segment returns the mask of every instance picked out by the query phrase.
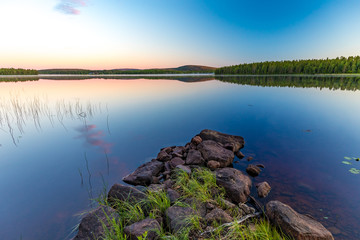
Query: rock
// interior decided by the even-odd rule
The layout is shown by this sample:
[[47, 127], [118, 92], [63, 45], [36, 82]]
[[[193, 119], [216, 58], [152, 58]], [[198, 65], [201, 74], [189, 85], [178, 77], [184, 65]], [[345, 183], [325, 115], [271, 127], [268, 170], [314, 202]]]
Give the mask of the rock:
[[157, 160], [161, 162], [166, 162], [170, 160], [171, 160], [172, 156], [170, 154], [163, 150], [164, 151], [160, 151], [157, 156]]
[[189, 226], [190, 223], [187, 220], [188, 218], [194, 214], [194, 213], [193, 209], [189, 207], [171, 206], [166, 210], [165, 214], [168, 219], [169, 225], [170, 228], [173, 233], [177, 232], [183, 228]]
[[146, 198], [146, 194], [143, 192], [133, 187], [120, 184], [114, 184], [111, 188], [108, 194], [108, 199], [109, 203], [113, 203], [117, 201], [123, 201], [138, 202]]
[[202, 138], [200, 136], [196, 136], [191, 139], [191, 143], [194, 143], [192, 144], [197, 145], [201, 143], [202, 142]]
[[158, 192], [165, 191], [165, 185], [163, 184], [152, 184], [147, 187], [147, 191]]
[[207, 212], [206, 203], [200, 201], [194, 198], [188, 198], [184, 200], [184, 202], [191, 206], [193, 209], [197, 209], [193, 211], [195, 212], [194, 213], [202, 218], [204, 218]]
[[255, 213], [255, 209], [243, 203], [239, 203], [238, 205], [239, 209], [243, 212], [244, 215], [252, 214]]
[[132, 173], [123, 178], [123, 181], [129, 184], [136, 185], [141, 185], [146, 186], [151, 184], [153, 179], [153, 176], [157, 176], [163, 169], [164, 167], [164, 163], [156, 160], [151, 160], [153, 161], [144, 164], [139, 167]]
[[185, 152], [185, 147], [182, 146], [178, 146], [173, 149], [171, 154], [174, 156], [178, 157], [182, 157], [184, 152]]
[[271, 189], [270, 185], [266, 182], [262, 182], [256, 185], [257, 189], [257, 193], [260, 198], [263, 198], [267, 196]]
[[176, 165], [176, 169], [180, 169], [184, 171], [188, 174], [190, 175], [191, 174], [191, 170], [190, 167], [182, 165], [178, 165], [177, 167]]
[[170, 188], [168, 188], [167, 191], [167, 195], [170, 200], [171, 205], [175, 203], [180, 197], [180, 194], [176, 191]]
[[207, 167], [212, 170], [214, 170], [218, 168], [220, 168], [221, 164], [217, 161], [214, 161], [212, 160], [207, 163]]
[[213, 210], [215, 207], [216, 206], [212, 203], [208, 202], [205, 204], [205, 207], [209, 210]]
[[174, 181], [170, 180], [170, 179], [167, 180], [162, 183], [164, 184], [166, 189], [170, 188], [174, 185]]
[[200, 165], [204, 163], [204, 160], [201, 154], [198, 150], [190, 149], [187, 155], [186, 162], [187, 165]]
[[259, 175], [261, 171], [262, 170], [258, 167], [254, 165], [251, 165], [250, 163], [246, 169], [246, 171], [250, 176], [255, 177]]
[[262, 164], [257, 164], [256, 166], [260, 168], [264, 168], [266, 167]]
[[203, 141], [210, 140], [220, 143], [225, 146], [232, 146], [232, 151], [235, 152], [239, 151], [244, 145], [244, 139], [240, 136], [230, 135], [211, 130], [206, 129], [202, 131], [201, 132], [199, 135]]
[[208, 224], [215, 222], [220, 223], [218, 224], [228, 223], [233, 221], [233, 218], [227, 213], [221, 209], [217, 208], [214, 208], [212, 211], [205, 216], [205, 220], [206, 220]]
[[174, 148], [172, 147], [166, 147], [162, 149], [159, 151], [163, 151], [169, 154], [172, 150]]
[[185, 161], [179, 157], [176, 157], [172, 159], [171, 160], [169, 163], [171, 168], [174, 168], [179, 165], [184, 165], [185, 163]]
[[250, 189], [252, 185], [252, 182], [250, 178], [242, 173], [242, 172], [236, 169], [232, 168], [225, 168], [221, 169], [217, 169], [216, 172], [216, 182], [218, 186], [222, 186], [225, 190], [227, 195], [233, 202], [237, 203], [241, 203], [246, 202], [247, 198], [250, 193]]
[[146, 232], [147, 232], [146, 239], [151, 240], [152, 240], [156, 239], [158, 235], [157, 233], [161, 228], [159, 222], [154, 219], [152, 219], [148, 218], [130, 225], [124, 228], [124, 233], [132, 240], [138, 240], [139, 237], [143, 237], [145, 233]]
[[109, 230], [112, 223], [107, 220], [114, 218], [118, 219], [119, 217], [115, 210], [109, 207], [103, 206], [101, 206], [85, 215], [81, 221], [80, 225], [79, 226], [79, 230], [77, 234], [73, 240], [79, 240], [98, 239], [102, 238], [104, 235], [104, 230], [103, 223]]
[[253, 159], [253, 157], [250, 156], [245, 159], [248, 161], [254, 160]]
[[237, 151], [236, 153], [235, 151], [235, 155], [240, 159], [242, 159], [246, 156], [240, 151]]
[[222, 204], [224, 205], [226, 209], [232, 209], [236, 208], [236, 205], [229, 201], [225, 199], [221, 199]]
[[211, 160], [216, 161], [220, 163], [220, 167], [226, 167], [231, 165], [234, 158], [234, 153], [231, 151], [222, 147], [220, 144], [214, 141], [210, 140], [207, 140], [202, 142], [202, 143], [198, 145], [198, 148], [206, 162], [211, 161]]
[[278, 201], [271, 201], [266, 204], [266, 213], [269, 219], [272, 223], [280, 228], [284, 233], [289, 235], [293, 237], [297, 240], [332, 240], [334, 239], [332, 235], [322, 224], [311, 218], [307, 216], [298, 213], [289, 206]]

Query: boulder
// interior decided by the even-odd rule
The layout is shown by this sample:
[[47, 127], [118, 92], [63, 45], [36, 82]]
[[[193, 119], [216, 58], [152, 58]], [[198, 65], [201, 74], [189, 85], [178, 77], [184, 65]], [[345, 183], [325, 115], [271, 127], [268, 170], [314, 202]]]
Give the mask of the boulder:
[[189, 226], [189, 221], [187, 221], [189, 217], [191, 217], [194, 213], [193, 209], [190, 207], [171, 206], [166, 210], [165, 214], [168, 220], [169, 226], [169, 227], [173, 233], [177, 232], [183, 228]]
[[171, 160], [172, 156], [167, 152], [168, 150], [168, 149], [172, 150], [170, 149], [172, 148], [167, 148], [159, 152], [157, 156], [157, 160], [161, 162], [166, 162], [170, 160]]
[[228, 223], [233, 221], [233, 218], [227, 213], [221, 209], [217, 208], [214, 208], [212, 211], [207, 214], [206, 213], [205, 219], [208, 224], [215, 222], [220, 223], [218, 224]]
[[199, 135], [203, 141], [208, 140], [212, 140], [219, 143], [228, 148], [230, 145], [232, 151], [235, 152], [239, 151], [240, 149], [244, 147], [244, 141], [243, 137], [239, 136], [231, 135], [226, 134], [212, 130], [204, 129]]
[[184, 165], [185, 163], [185, 161], [179, 157], [176, 157], [172, 159], [171, 160], [169, 163], [171, 168], [174, 168], [179, 165]]
[[183, 201], [190, 206], [194, 209], [195, 209], [194, 212], [195, 214], [202, 218], [204, 218], [207, 212], [206, 203], [202, 202], [203, 201], [198, 200], [195, 198], [188, 198]]
[[190, 167], [183, 165], [179, 165], [174, 169], [181, 169], [181, 170], [186, 172], [186, 173], [190, 175], [191, 174], [191, 170]]
[[252, 182], [250, 178], [242, 173], [242, 172], [236, 169], [232, 168], [224, 168], [220, 169], [216, 169], [216, 182], [218, 186], [222, 186], [225, 190], [227, 195], [233, 202], [238, 203], [242, 203], [246, 202], [247, 198], [250, 193], [250, 189], [252, 185]]
[[221, 164], [217, 161], [214, 161], [212, 160], [207, 163], [207, 167], [212, 170], [214, 170], [218, 168], [220, 168]]
[[191, 143], [194, 143], [192, 144], [197, 145], [201, 143], [202, 142], [202, 138], [200, 136], [196, 136], [191, 139]]
[[164, 163], [156, 160], [151, 160], [153, 161], [144, 164], [139, 167], [132, 173], [128, 175], [123, 178], [123, 181], [129, 184], [136, 185], [141, 185], [146, 186], [151, 184], [153, 180], [153, 176], [157, 176], [163, 169], [164, 167]]
[[332, 235], [323, 225], [312, 218], [298, 213], [289, 206], [285, 204], [278, 201], [271, 201], [266, 204], [266, 214], [271, 222], [275, 225], [279, 227], [284, 233], [290, 235], [296, 240], [332, 240], [334, 239]]
[[157, 234], [161, 229], [160, 224], [154, 219], [152, 219], [148, 218], [130, 225], [124, 228], [124, 233], [132, 240], [138, 240], [139, 237], [143, 237], [146, 232], [147, 232], [146, 237], [146, 239], [151, 240], [153, 240], [157, 238], [158, 234]]
[[111, 188], [108, 194], [108, 199], [109, 203], [113, 203], [116, 201], [123, 201], [138, 202], [146, 198], [146, 194], [143, 192], [133, 187], [120, 184], [114, 184]]
[[81, 221], [79, 225], [79, 229], [77, 234], [73, 240], [79, 240], [98, 239], [102, 238], [104, 235], [104, 228], [103, 223], [109, 230], [111, 226], [111, 222], [107, 220], [114, 218], [118, 220], [119, 217], [115, 210], [109, 207], [103, 206], [101, 206], [85, 215]]
[[178, 146], [174, 148], [171, 153], [173, 157], [183, 157], [183, 155], [185, 151], [185, 147], [181, 146]]
[[261, 198], [263, 198], [267, 196], [271, 189], [270, 185], [266, 182], [262, 182], [256, 185], [257, 191], [258, 196]]
[[190, 149], [187, 155], [186, 162], [187, 165], [200, 165], [204, 163], [204, 160], [201, 154], [198, 150]]
[[181, 195], [176, 191], [170, 188], [168, 188], [167, 191], [167, 195], [170, 200], [170, 203], [173, 204], [179, 199]]
[[214, 141], [210, 140], [205, 140], [207, 141], [204, 141], [198, 145], [198, 148], [206, 162], [211, 161], [211, 160], [219, 162], [221, 167], [226, 167], [231, 165], [234, 158], [234, 153], [231, 151], [222, 147], [220, 144]]
[[250, 176], [255, 177], [259, 175], [261, 171], [261, 169], [255, 165], [251, 165], [250, 163], [246, 169], [246, 171]]

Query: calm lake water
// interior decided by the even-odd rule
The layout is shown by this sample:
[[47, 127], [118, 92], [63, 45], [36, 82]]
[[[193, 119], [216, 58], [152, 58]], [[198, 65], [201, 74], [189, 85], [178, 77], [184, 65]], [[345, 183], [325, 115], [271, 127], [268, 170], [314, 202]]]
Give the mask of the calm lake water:
[[[78, 214], [95, 206], [89, 199], [97, 197], [104, 191], [138, 166], [156, 156], [160, 148], [171, 145], [183, 145], [203, 129], [212, 129], [244, 137], [246, 142], [243, 151], [245, 155], [254, 157], [253, 163], [263, 163], [266, 167], [259, 177], [254, 179], [254, 183], [267, 180], [273, 188], [266, 201], [276, 199], [288, 204], [300, 213], [308, 213], [327, 227], [337, 239], [360, 239], [360, 174], [356, 174], [360, 166], [360, 162], [343, 158], [360, 158], [360, 80], [349, 78], [267, 78], [263, 77], [247, 78], [194, 78], [180, 77], [176, 79], [82, 79], [54, 80], [44, 79], [22, 82], [0, 82], [0, 239], [46, 240], [51, 239], [69, 239], [74, 236], [73, 229], [80, 221]], [[248, 163], [243, 160], [233, 166], [243, 171]]]

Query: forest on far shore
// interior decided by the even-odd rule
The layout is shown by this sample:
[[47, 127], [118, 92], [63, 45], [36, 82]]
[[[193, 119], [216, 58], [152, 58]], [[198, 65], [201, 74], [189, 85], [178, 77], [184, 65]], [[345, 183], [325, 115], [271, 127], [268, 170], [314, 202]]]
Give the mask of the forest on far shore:
[[17, 68], [19, 69], [11, 68], [0, 68], [0, 75], [37, 75], [38, 73], [38, 71], [37, 70], [29, 69], [25, 69]]
[[222, 75], [220, 74], [247, 75], [252, 75], [256, 74], [260, 75], [265, 74], [343, 74], [360, 73], [360, 56], [352, 56], [347, 58], [343, 57], [332, 59], [320, 59], [304, 60], [282, 61], [272, 61], [252, 63], [243, 64], [224, 67], [219, 68], [215, 70], [215, 74]]

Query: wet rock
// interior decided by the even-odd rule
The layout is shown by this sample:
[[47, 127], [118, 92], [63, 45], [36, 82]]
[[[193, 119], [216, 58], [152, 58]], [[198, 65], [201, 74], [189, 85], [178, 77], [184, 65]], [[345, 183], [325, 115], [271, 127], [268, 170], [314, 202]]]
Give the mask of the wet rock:
[[193, 209], [189, 207], [171, 206], [166, 210], [165, 214], [168, 220], [170, 229], [174, 233], [185, 227], [189, 226], [190, 223], [187, 220], [188, 218], [194, 214], [194, 213]]
[[259, 175], [261, 171], [262, 170], [258, 167], [254, 165], [248, 165], [248, 168], [247, 166], [246, 171], [250, 176], [255, 177]]
[[198, 150], [190, 149], [187, 155], [186, 162], [187, 165], [200, 165], [204, 163], [204, 160], [201, 154]]
[[132, 240], [138, 240], [139, 237], [142, 237], [147, 231], [146, 239], [151, 240], [152, 240], [156, 239], [158, 235], [157, 232], [159, 232], [161, 228], [159, 222], [154, 219], [153, 219], [148, 218], [130, 225], [124, 228], [124, 233]]
[[232, 146], [232, 151], [235, 152], [239, 151], [244, 145], [244, 139], [240, 136], [230, 135], [219, 132], [212, 130], [204, 129], [206, 130], [201, 131], [201, 133], [199, 135], [203, 141], [208, 140], [212, 140], [216, 142], [220, 143], [225, 146]]
[[214, 161], [212, 160], [207, 163], [207, 167], [212, 170], [214, 170], [218, 168], [220, 168], [221, 164], [217, 161]]
[[215, 222], [220, 223], [218, 224], [228, 223], [233, 221], [233, 218], [227, 213], [221, 209], [217, 208], [215, 208], [205, 216], [205, 219], [208, 224]]
[[257, 189], [257, 193], [260, 198], [263, 198], [267, 196], [271, 189], [270, 185], [266, 182], [262, 182], [256, 185]]
[[176, 191], [170, 188], [168, 188], [167, 191], [167, 195], [170, 200], [170, 203], [173, 204], [180, 198], [180, 194]]
[[113, 203], [117, 201], [123, 201], [138, 202], [146, 198], [146, 194], [143, 192], [133, 187], [120, 184], [114, 184], [111, 188], [108, 194], [108, 199], [109, 203]]
[[210, 140], [207, 140], [202, 142], [202, 143], [198, 145], [198, 148], [206, 162], [211, 161], [211, 160], [219, 162], [221, 167], [226, 167], [231, 165], [234, 158], [234, 153], [231, 151], [222, 147], [220, 144], [214, 141]]
[[334, 239], [332, 235], [322, 224], [307, 216], [298, 213], [289, 206], [278, 201], [270, 201], [266, 206], [266, 213], [269, 219], [272, 223], [276, 225], [285, 233], [293, 237], [297, 240], [332, 240]]
[[177, 168], [175, 169], [180, 169], [184, 171], [188, 174], [190, 175], [191, 174], [191, 170], [190, 167], [183, 165], [179, 165], [175, 167]]
[[202, 142], [202, 138], [199, 136], [194, 136], [196, 137], [192, 138], [191, 143], [194, 143], [192, 144], [197, 145], [201, 143]]
[[266, 167], [262, 164], [257, 164], [256, 166], [260, 168], [264, 168], [263, 169]]
[[79, 240], [98, 239], [102, 238], [104, 236], [104, 232], [103, 223], [109, 230], [112, 224], [108, 220], [110, 216], [110, 219], [114, 217], [118, 220], [119, 217], [115, 210], [109, 207], [102, 206], [90, 212], [82, 219], [80, 224], [79, 226], [79, 230], [77, 234], [73, 240]]
[[250, 190], [252, 183], [251, 179], [240, 171], [236, 169], [232, 168], [225, 168], [221, 169], [217, 169], [216, 172], [216, 181], [217, 185], [224, 187], [225, 190], [227, 195], [233, 202], [237, 203], [241, 203], [246, 202], [247, 198], [250, 193]]
[[179, 157], [176, 157], [172, 159], [171, 160], [169, 163], [171, 168], [174, 168], [179, 165], [184, 165], [185, 163], [185, 161]]
[[161, 162], [166, 162], [171, 160], [172, 156], [170, 154], [163, 150], [164, 151], [160, 151], [157, 156], [157, 160]]
[[240, 151], [237, 151], [236, 153], [235, 151], [235, 155], [240, 159], [242, 159], [246, 156]]
[[163, 169], [164, 167], [164, 163], [156, 160], [151, 160], [153, 161], [144, 164], [139, 167], [132, 173], [123, 178], [123, 181], [129, 184], [136, 185], [141, 185], [146, 186], [151, 184], [153, 179], [153, 176], [157, 176]]
[[238, 206], [241, 211], [242, 211], [243, 215], [246, 215], [255, 213], [255, 209], [243, 203], [239, 203]]
[[253, 157], [250, 156], [245, 159], [248, 161], [254, 160], [253, 159]]

